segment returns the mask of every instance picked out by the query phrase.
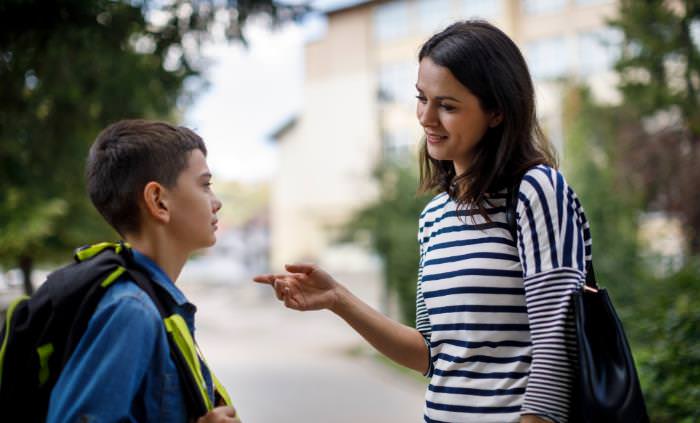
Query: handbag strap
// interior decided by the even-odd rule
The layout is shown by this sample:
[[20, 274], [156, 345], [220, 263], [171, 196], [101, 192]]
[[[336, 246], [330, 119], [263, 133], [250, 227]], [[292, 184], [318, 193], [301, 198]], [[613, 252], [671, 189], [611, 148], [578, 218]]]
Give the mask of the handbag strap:
[[[516, 212], [519, 190], [520, 185], [522, 178], [517, 178], [515, 184], [509, 187], [508, 188], [506, 196], [506, 220], [513, 240], [517, 243], [517, 231]], [[586, 260], [585, 269], [585, 286], [596, 290], [600, 289], [596, 277], [592, 257], [591, 260]]]
[[600, 289], [596, 278], [592, 259], [586, 262], [586, 272], [585, 285], [588, 287], [596, 290]]

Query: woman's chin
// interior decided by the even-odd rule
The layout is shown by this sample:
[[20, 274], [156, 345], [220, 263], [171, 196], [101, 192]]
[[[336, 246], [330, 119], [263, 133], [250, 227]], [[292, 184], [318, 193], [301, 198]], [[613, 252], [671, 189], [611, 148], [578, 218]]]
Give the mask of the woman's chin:
[[432, 149], [429, 145], [428, 150], [428, 155], [431, 159], [441, 161], [450, 160], [449, 155], [445, 154], [445, 152], [438, 148], [433, 147]]

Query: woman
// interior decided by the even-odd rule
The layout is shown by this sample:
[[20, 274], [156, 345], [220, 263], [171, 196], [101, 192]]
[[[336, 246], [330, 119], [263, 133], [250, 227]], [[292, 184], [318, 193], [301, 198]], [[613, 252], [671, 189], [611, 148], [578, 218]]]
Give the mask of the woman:
[[[585, 217], [574, 192], [554, 168], [556, 164], [536, 120], [533, 86], [525, 61], [515, 44], [500, 30], [482, 21], [457, 22], [428, 40], [420, 49], [417, 88], [417, 117], [426, 134], [421, 153], [421, 188], [441, 192], [428, 203], [419, 219], [420, 268], [417, 290], [417, 328], [405, 327], [369, 307], [321, 269], [310, 265], [288, 265], [287, 274], [257, 276], [256, 281], [273, 285], [279, 299], [291, 308], [299, 310], [328, 309], [340, 316], [378, 350], [396, 362], [430, 376], [424, 411], [425, 422], [564, 422], [569, 420], [575, 351], [574, 327], [569, 309], [570, 293], [585, 281], [585, 264], [590, 258], [590, 238]], [[506, 217], [509, 208], [515, 212], [513, 220]]]

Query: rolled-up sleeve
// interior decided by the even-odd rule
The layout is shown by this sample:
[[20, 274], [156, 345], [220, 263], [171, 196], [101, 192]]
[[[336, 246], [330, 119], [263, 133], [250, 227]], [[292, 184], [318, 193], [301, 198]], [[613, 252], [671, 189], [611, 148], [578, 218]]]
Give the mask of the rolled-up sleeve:
[[560, 173], [546, 167], [538, 167], [525, 174], [520, 187], [516, 216], [517, 222], [518, 250], [523, 268], [526, 302], [532, 342], [532, 362], [521, 414], [535, 414], [556, 422], [566, 422], [569, 414], [576, 361], [576, 347], [575, 328], [571, 306], [571, 294], [585, 279], [585, 263], [590, 251], [589, 237], [583, 235], [589, 231], [579, 201]]

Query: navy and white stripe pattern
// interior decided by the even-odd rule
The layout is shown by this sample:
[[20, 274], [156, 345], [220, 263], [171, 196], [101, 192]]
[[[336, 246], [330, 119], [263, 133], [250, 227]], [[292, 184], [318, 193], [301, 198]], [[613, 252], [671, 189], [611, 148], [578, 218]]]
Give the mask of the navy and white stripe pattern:
[[574, 366], [576, 361], [574, 325], [570, 308], [571, 292], [585, 281], [585, 262], [591, 258], [589, 227], [579, 201], [560, 173], [546, 166], [537, 166], [526, 173], [521, 184], [516, 208], [517, 240], [513, 240], [505, 216], [506, 192], [491, 195], [486, 208], [492, 222], [488, 222], [474, 209], [457, 209], [456, 203], [444, 193], [437, 196], [425, 207], [419, 222], [420, 261], [417, 294], [417, 328], [424, 336], [431, 350], [430, 383], [426, 392], [424, 422], [518, 422], [521, 414], [535, 414], [556, 422], [565, 422], [568, 414]]

